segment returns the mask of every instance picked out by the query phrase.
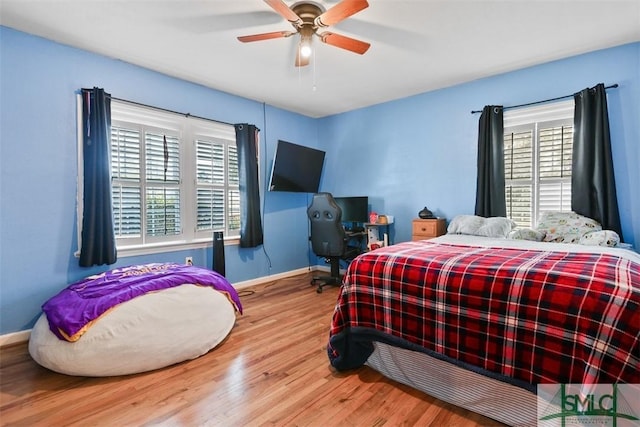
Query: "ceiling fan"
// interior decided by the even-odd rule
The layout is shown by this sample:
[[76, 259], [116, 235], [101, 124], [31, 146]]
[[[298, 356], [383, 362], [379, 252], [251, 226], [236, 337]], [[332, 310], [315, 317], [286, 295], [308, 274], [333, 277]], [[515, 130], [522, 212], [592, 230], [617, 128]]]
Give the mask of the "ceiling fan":
[[322, 42], [337, 47], [359, 54], [364, 54], [371, 45], [362, 41], [328, 31], [318, 32], [318, 30], [338, 23], [369, 6], [367, 0], [344, 0], [325, 11], [321, 6], [313, 2], [303, 1], [296, 3], [290, 7], [281, 0], [263, 0], [273, 9], [292, 24], [296, 31], [278, 31], [237, 37], [240, 42], [250, 42], [289, 37], [296, 34], [300, 34], [300, 40], [296, 55], [295, 66], [308, 66], [311, 54], [311, 43], [314, 35], [319, 37]]

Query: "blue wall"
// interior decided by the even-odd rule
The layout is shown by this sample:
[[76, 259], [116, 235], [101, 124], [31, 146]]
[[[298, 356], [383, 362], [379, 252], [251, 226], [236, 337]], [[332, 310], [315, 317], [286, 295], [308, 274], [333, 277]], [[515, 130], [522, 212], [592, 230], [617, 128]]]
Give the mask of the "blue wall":
[[[231, 123], [250, 122], [261, 128], [262, 176], [265, 188], [278, 138], [328, 151], [321, 189], [340, 195], [369, 195], [373, 210], [396, 216], [391, 240], [401, 241], [410, 239], [410, 221], [424, 205], [449, 219], [458, 214], [473, 212], [475, 196], [477, 117], [469, 112], [488, 104], [512, 105], [567, 94], [599, 82], [620, 84], [620, 88], [608, 91], [615, 166], [625, 240], [640, 245], [639, 103], [640, 89], [639, 43], [610, 49], [321, 119], [314, 119], [159, 74], [136, 66], [0, 27], [0, 334], [31, 328], [40, 311], [40, 305], [69, 283], [106, 268], [78, 268], [76, 257], [76, 137], [75, 94], [78, 88], [100, 86], [117, 97]], [[265, 248], [242, 249], [226, 246], [226, 273], [232, 283], [301, 268], [317, 261], [309, 252], [306, 208], [310, 199], [306, 194], [263, 192]], [[183, 262], [186, 255], [193, 256], [195, 264], [211, 267], [211, 248], [120, 259], [115, 266], [154, 261]]]
[[[81, 268], [73, 254], [76, 249], [76, 192], [77, 158], [75, 93], [82, 87], [103, 87], [116, 97], [231, 123], [246, 122], [255, 124], [261, 129], [262, 181], [266, 187], [277, 140], [283, 139], [313, 147], [317, 146], [317, 120], [173, 78], [119, 61], [68, 47], [0, 26], [0, 155], [0, 334], [29, 329], [39, 314], [41, 304], [71, 282], [103, 270], [107, 267]], [[308, 247], [306, 208], [309, 195], [303, 194], [265, 192], [264, 209], [265, 248], [240, 249], [236, 246], [226, 246], [226, 276], [233, 283], [308, 266], [312, 257]], [[192, 256], [196, 265], [211, 267], [212, 252], [210, 248], [119, 259], [113, 267], [143, 262], [184, 262], [185, 256]]]
[[473, 214], [475, 205], [478, 114], [469, 113], [491, 104], [509, 106], [568, 95], [601, 82], [607, 85], [618, 83], [620, 88], [607, 90], [613, 155], [623, 235], [638, 250], [640, 246], [640, 42], [578, 56], [358, 110], [320, 119], [319, 135], [320, 145], [330, 148], [329, 159], [330, 173], [325, 173], [324, 190], [343, 195], [358, 194], [373, 196], [371, 209], [395, 216], [394, 242], [411, 240], [411, 221], [425, 205], [438, 215], [450, 219], [457, 214]]

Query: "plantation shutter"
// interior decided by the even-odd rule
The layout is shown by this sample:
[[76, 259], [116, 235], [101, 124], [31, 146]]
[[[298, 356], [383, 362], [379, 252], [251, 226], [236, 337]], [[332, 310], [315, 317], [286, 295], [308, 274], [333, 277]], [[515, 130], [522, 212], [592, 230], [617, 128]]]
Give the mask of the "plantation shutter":
[[196, 167], [197, 171], [196, 186], [196, 204], [197, 214], [196, 227], [198, 231], [205, 230], [224, 229], [224, 188], [225, 166], [224, 144], [197, 139], [196, 142]]
[[[117, 238], [140, 238], [143, 226], [142, 215], [142, 180], [141, 171], [144, 170], [144, 178], [147, 184], [144, 188], [145, 218], [144, 224], [146, 235], [151, 237], [158, 236], [176, 235], [181, 233], [180, 200], [180, 162], [179, 141], [177, 137], [154, 132], [144, 132], [144, 154], [141, 150], [141, 130], [117, 126], [112, 126], [111, 141], [111, 167], [113, 179], [112, 188], [115, 233]], [[167, 170], [165, 175], [165, 137], [166, 139]], [[144, 168], [140, 166], [144, 160]]]
[[[158, 236], [177, 235], [181, 233], [180, 199], [180, 158], [179, 141], [177, 137], [153, 132], [145, 132], [145, 170], [147, 185], [145, 189], [146, 211], [146, 234], [151, 237]], [[167, 159], [165, 172], [165, 154]]]
[[524, 131], [508, 133], [504, 135], [505, 181], [505, 189], [507, 216], [512, 219], [519, 225], [524, 227], [528, 227], [532, 225], [533, 191], [533, 134], [532, 130], [524, 130]]
[[571, 180], [573, 129], [572, 124], [552, 122], [550, 124], [538, 123], [506, 129], [504, 137], [505, 186], [507, 216], [515, 221], [520, 227], [532, 227], [542, 211], [571, 211]]
[[239, 230], [240, 212], [238, 163], [236, 147], [226, 141], [209, 138], [199, 138], [195, 140], [196, 152], [196, 225], [197, 231], [223, 231], [227, 225], [227, 230]]
[[539, 182], [539, 212], [550, 211], [571, 211], [571, 179], [572, 157], [573, 129], [572, 125], [541, 128], [539, 139]]
[[515, 221], [520, 227], [535, 227], [541, 213], [547, 211], [571, 211], [571, 176], [572, 162], [574, 101], [569, 100], [507, 111], [505, 115], [504, 134], [505, 186], [507, 209], [507, 216]]
[[228, 172], [229, 182], [228, 208], [229, 221], [228, 225], [229, 230], [240, 230], [240, 201], [239, 178], [239, 168], [237, 148], [235, 145], [229, 145], [229, 174]]
[[112, 126], [111, 133], [111, 168], [113, 181], [112, 190], [115, 234], [117, 238], [125, 238], [140, 237], [142, 224], [141, 219], [140, 164], [140, 133], [136, 130]]
[[[137, 255], [196, 245], [203, 247], [211, 241], [213, 231], [223, 231], [225, 239], [238, 239], [240, 227], [240, 200], [238, 159], [234, 126], [228, 124], [139, 105], [125, 101], [113, 101], [112, 106], [110, 165], [112, 176], [112, 192], [114, 225], [119, 254]], [[78, 218], [82, 218], [83, 199], [78, 200]], [[83, 140], [79, 137], [78, 148], [81, 153]], [[83, 188], [79, 187], [79, 198]], [[83, 99], [78, 97], [79, 106]]]

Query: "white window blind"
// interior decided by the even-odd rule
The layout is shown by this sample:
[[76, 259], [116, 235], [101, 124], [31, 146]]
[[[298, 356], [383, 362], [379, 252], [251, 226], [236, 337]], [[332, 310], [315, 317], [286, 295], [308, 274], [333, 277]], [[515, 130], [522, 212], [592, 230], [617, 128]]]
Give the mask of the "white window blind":
[[197, 219], [196, 224], [198, 231], [205, 230], [214, 230], [226, 228], [233, 232], [239, 233], [239, 215], [240, 211], [239, 198], [239, 182], [237, 148], [222, 141], [214, 139], [210, 140], [196, 139], [195, 143], [196, 147], [197, 170], [196, 189], [197, 195], [196, 199]]
[[534, 227], [541, 212], [549, 211], [571, 211], [571, 179], [573, 132], [573, 100], [546, 106], [528, 108], [515, 112], [505, 111], [504, 157], [505, 163], [505, 190], [507, 209], [507, 216], [523, 227]]
[[141, 214], [140, 171], [140, 135], [137, 130], [121, 128], [112, 125], [111, 142], [112, 194], [114, 215], [115, 233], [118, 238], [140, 238], [142, 222]]
[[530, 129], [517, 132], [505, 133], [504, 138], [505, 176], [505, 191], [507, 212], [507, 216], [519, 224], [531, 224], [532, 220], [532, 209], [533, 205], [532, 201], [533, 179], [533, 134]]
[[[116, 239], [119, 255], [134, 255], [174, 250], [178, 247], [203, 247], [211, 243], [213, 231], [223, 231], [226, 240], [239, 238], [240, 213], [238, 165], [234, 126], [187, 116], [112, 99], [111, 160], [113, 210]], [[79, 124], [79, 152], [81, 156], [81, 128]], [[82, 217], [80, 202], [78, 219]]]
[[557, 126], [544, 127], [540, 130], [539, 145], [539, 167], [540, 173], [538, 199], [539, 212], [550, 211], [571, 211], [571, 181], [573, 130], [572, 124], [563, 123]]

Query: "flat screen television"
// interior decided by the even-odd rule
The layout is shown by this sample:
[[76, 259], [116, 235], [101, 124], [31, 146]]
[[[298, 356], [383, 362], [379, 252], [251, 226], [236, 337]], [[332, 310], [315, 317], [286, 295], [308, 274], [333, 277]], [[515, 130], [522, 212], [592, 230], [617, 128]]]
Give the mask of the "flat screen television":
[[368, 196], [356, 196], [354, 197], [334, 197], [334, 199], [342, 211], [342, 221], [352, 223], [354, 228], [359, 223], [369, 223], [368, 200]]
[[269, 188], [270, 191], [296, 192], [318, 193], [318, 191], [325, 155], [324, 151], [279, 140], [277, 146], [274, 158]]

